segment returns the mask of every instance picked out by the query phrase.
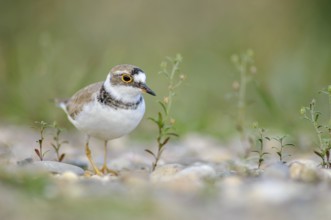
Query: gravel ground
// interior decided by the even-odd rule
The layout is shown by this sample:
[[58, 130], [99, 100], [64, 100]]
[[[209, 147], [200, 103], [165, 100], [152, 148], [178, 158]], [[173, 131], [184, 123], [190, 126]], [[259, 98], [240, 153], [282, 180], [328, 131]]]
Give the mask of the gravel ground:
[[[54, 161], [55, 156], [50, 147], [51, 136], [46, 135], [45, 148], [51, 151], [45, 155], [45, 161], [39, 162], [33, 150], [37, 146], [38, 132], [30, 128], [3, 126], [0, 130], [0, 219], [92, 219], [199, 219], [284, 219], [331, 219], [331, 213], [328, 206], [331, 202], [331, 171], [319, 168], [317, 162], [304, 155], [293, 159], [285, 164], [278, 162], [276, 158], [268, 158], [261, 169], [257, 169], [256, 160], [239, 159], [235, 143], [225, 145], [212, 138], [195, 134], [189, 134], [175, 143], [171, 142], [163, 155], [163, 159], [155, 171], [151, 172], [152, 157], [143, 151], [148, 146], [153, 146], [153, 143], [143, 143], [124, 138], [112, 141], [109, 152], [109, 167], [119, 171], [119, 176], [85, 176], [84, 171], [88, 165], [84, 152], [84, 136], [78, 133], [65, 133], [63, 138], [70, 142], [61, 149], [66, 155], [62, 164]], [[102, 164], [102, 143], [95, 140], [90, 143], [96, 163]]]

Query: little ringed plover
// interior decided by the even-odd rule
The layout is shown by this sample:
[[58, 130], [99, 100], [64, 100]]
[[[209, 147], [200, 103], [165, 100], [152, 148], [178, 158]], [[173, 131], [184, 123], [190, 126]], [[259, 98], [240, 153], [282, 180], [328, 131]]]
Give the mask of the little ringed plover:
[[[87, 141], [85, 147], [85, 153], [94, 171], [97, 175], [101, 175], [105, 173], [110, 173], [117, 175], [116, 171], [112, 170], [107, 167], [107, 144], [109, 140], [115, 139], [127, 134], [135, 129], [142, 119], [145, 112], [145, 102], [142, 93], [147, 93], [155, 96], [155, 94], [146, 84], [146, 76], [143, 70], [135, 66], [126, 64], [116, 66], [111, 69], [104, 82], [99, 82], [89, 85], [75, 93], [71, 98], [59, 101], [58, 104], [66, 113], [71, 123], [78, 129], [87, 134]], [[91, 151], [89, 147], [89, 137], [94, 137], [104, 141], [104, 162], [100, 171], [92, 159]]]

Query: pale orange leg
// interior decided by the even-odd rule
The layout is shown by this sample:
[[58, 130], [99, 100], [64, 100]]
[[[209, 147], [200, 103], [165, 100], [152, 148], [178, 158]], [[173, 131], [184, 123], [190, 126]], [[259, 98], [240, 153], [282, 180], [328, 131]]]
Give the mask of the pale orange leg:
[[107, 154], [108, 150], [107, 149], [107, 145], [108, 141], [105, 141], [104, 144], [104, 162], [102, 167], [101, 170], [102, 173], [109, 173], [116, 176], [119, 174], [117, 172], [107, 167]]
[[96, 175], [102, 176], [103, 174], [97, 167], [92, 159], [92, 156], [91, 151], [89, 147], [89, 137], [88, 137], [85, 147], [85, 152], [88, 159]]

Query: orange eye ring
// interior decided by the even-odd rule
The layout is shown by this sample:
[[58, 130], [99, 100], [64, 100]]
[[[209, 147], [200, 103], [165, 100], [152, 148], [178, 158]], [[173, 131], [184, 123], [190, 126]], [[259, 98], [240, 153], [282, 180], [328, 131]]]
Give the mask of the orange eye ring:
[[133, 77], [131, 75], [127, 74], [123, 74], [121, 79], [122, 79], [123, 82], [127, 83], [131, 83], [133, 81]]

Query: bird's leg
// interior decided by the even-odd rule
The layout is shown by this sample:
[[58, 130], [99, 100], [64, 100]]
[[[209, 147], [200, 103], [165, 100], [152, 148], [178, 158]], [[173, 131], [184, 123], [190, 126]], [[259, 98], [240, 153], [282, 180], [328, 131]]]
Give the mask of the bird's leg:
[[97, 167], [92, 159], [91, 151], [89, 147], [89, 138], [88, 136], [87, 141], [85, 147], [85, 152], [88, 159], [96, 175], [102, 176], [103, 174]]
[[108, 150], [107, 149], [107, 145], [108, 141], [105, 141], [104, 144], [104, 162], [102, 167], [101, 170], [102, 173], [109, 173], [116, 176], [119, 174], [117, 172], [107, 167], [107, 154]]

